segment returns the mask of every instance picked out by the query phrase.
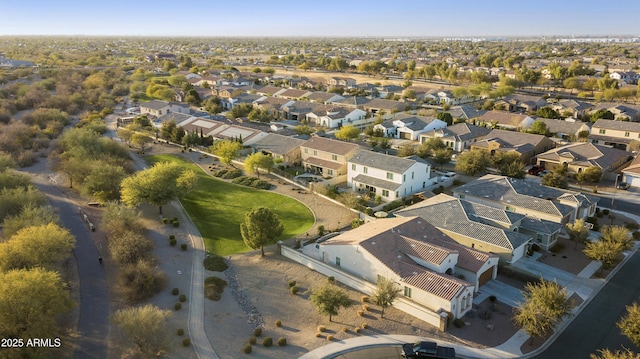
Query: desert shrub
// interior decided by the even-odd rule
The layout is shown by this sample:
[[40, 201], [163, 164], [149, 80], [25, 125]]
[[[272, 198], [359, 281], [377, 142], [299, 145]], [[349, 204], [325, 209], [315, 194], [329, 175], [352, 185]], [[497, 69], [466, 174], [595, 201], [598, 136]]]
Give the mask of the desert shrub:
[[185, 294], [181, 294], [179, 297], [179, 301], [182, 302], [186, 302], [187, 298]]
[[587, 217], [585, 220], [585, 222], [593, 224], [593, 230], [595, 231], [599, 231], [600, 227], [599, 226], [598, 221], [596, 217]]
[[625, 224], [625, 227], [630, 230], [636, 230], [640, 229], [640, 225], [637, 223], [633, 222], [629, 222]]
[[317, 228], [318, 234], [319, 236], [323, 236], [325, 232], [325, 228], [324, 225], [319, 225]]
[[603, 218], [604, 217], [603, 212], [597, 212], [596, 214], [595, 212], [595, 217], [599, 218]]
[[138, 232], [127, 230], [119, 232], [109, 235], [108, 244], [109, 253], [114, 261], [119, 264], [133, 264], [147, 257], [153, 248], [153, 242]]
[[465, 326], [465, 324], [463, 320], [458, 318], [454, 320], [453, 323], [456, 328], [461, 328]]
[[272, 346], [273, 344], [273, 339], [270, 337], [265, 337], [263, 340], [263, 346], [268, 347]]
[[285, 337], [282, 337], [278, 338], [277, 342], [278, 346], [284, 346], [288, 343], [287, 342]]
[[640, 232], [638, 231], [634, 231], [633, 233], [632, 231], [632, 236], [634, 240], [640, 240]]
[[233, 179], [242, 176], [242, 172], [240, 170], [236, 169], [222, 169], [213, 173], [214, 176], [217, 177], [224, 179]]
[[354, 219], [351, 224], [351, 225], [352, 228], [356, 228], [363, 224], [364, 222], [363, 220], [359, 219]]
[[368, 328], [368, 324], [366, 323], [362, 323], [361, 325], [362, 329], [366, 329]]
[[260, 337], [262, 333], [262, 328], [255, 328], [254, 331], [254, 336], [256, 337]]
[[186, 251], [188, 247], [186, 243], [182, 243], [184, 244], [181, 244], [181, 249], [182, 251]]
[[249, 339], [249, 344], [254, 345], [256, 344], [257, 340], [258, 339], [254, 336], [251, 336]]
[[364, 311], [368, 311], [370, 310], [370, 306], [366, 304], [362, 306], [362, 308]]
[[361, 302], [366, 303], [368, 303], [370, 299], [369, 296], [364, 295], [362, 296], [361, 297]]
[[204, 260], [204, 268], [211, 271], [215, 271], [222, 272], [228, 268], [228, 265], [225, 263], [224, 258], [218, 255], [212, 254], [208, 254], [208, 255]]
[[182, 341], [182, 345], [185, 347], [190, 346], [191, 344], [191, 342], [189, 338], [184, 338]]
[[489, 299], [492, 303], [496, 302], [497, 298], [495, 295], [491, 295], [490, 294]]
[[174, 304], [174, 309], [177, 311], [181, 309], [182, 305], [180, 302]]
[[173, 226], [175, 227], [179, 227], [180, 225], [179, 221], [178, 220], [174, 220], [176, 221], [173, 221]]
[[291, 294], [292, 294], [296, 295], [299, 291], [299, 287], [295, 286], [291, 287], [290, 286], [290, 290]]
[[329, 341], [333, 341], [334, 337], [333, 335], [327, 335], [326, 339]]
[[248, 343], [243, 346], [243, 352], [246, 354], [250, 354], [252, 352], [252, 348], [251, 344], [248, 344]]
[[360, 327], [355, 327], [354, 330], [355, 333], [360, 333], [361, 329]]
[[288, 282], [288, 286], [291, 287], [295, 286], [297, 282], [295, 280], [291, 280]]
[[162, 219], [162, 223], [164, 224], [168, 224], [169, 220], [168, 218], [164, 217]]
[[328, 278], [327, 276], [327, 281], [330, 283], [335, 283], [335, 277], [333, 276], [329, 276]]
[[282, 325], [282, 324], [281, 320], [276, 320], [275, 322], [275, 326], [277, 327], [281, 327]]
[[403, 204], [403, 202], [399, 200], [398, 200], [391, 202], [384, 206], [383, 207], [383, 211], [388, 212], [389, 212], [392, 210], [402, 206]]
[[317, 331], [320, 332], [324, 332], [326, 329], [327, 328], [323, 325], [321, 325], [317, 327]]
[[184, 329], [181, 328], [177, 330], [177, 335], [180, 336], [184, 335]]
[[315, 334], [315, 338], [316, 336], [317, 338], [322, 336], [322, 333], [320, 332], [316, 332]]
[[255, 177], [240, 176], [233, 179], [232, 182], [233, 183], [241, 185], [258, 189], [262, 189], [267, 190], [271, 188], [271, 184], [269, 182], [261, 180]]
[[362, 310], [358, 310], [357, 313], [358, 316], [362, 317], [364, 313]]
[[170, 234], [172, 235], [169, 235], [169, 240], [175, 239], [175, 235], [174, 234]]
[[539, 251], [542, 248], [539, 245], [534, 243], [531, 247], [531, 249], [535, 252]]
[[341, 331], [345, 333], [349, 332], [348, 331], [348, 328], [346, 327], [342, 327]]
[[174, 295], [178, 295], [179, 293], [179, 289], [177, 288], [173, 288], [172, 290], [172, 294]]
[[608, 216], [610, 214], [610, 210], [608, 209], [603, 209], [602, 211], [603, 215]]
[[136, 263], [127, 265], [121, 267], [119, 280], [124, 289], [123, 292], [125, 299], [131, 302], [141, 301], [155, 295], [163, 289], [166, 283], [166, 276], [155, 264], [148, 260], [141, 260]]
[[208, 299], [216, 301], [219, 300], [224, 290], [224, 288], [227, 284], [226, 280], [213, 276], [205, 278], [205, 295]]
[[169, 240], [171, 241], [169, 242], [171, 246], [176, 246], [177, 242], [175, 239], [171, 239], [173, 240]]

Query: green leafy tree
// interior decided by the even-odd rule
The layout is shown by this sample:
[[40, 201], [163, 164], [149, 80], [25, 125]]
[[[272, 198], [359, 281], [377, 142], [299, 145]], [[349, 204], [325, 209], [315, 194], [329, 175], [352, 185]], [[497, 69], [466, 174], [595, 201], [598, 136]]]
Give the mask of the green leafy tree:
[[568, 188], [568, 184], [566, 176], [557, 171], [555, 172], [549, 172], [541, 178], [541, 183], [546, 186], [566, 189]]
[[159, 162], [152, 167], [139, 172], [124, 179], [121, 185], [121, 192], [122, 202], [131, 207], [136, 207], [143, 203], [147, 203], [153, 205], [158, 206], [160, 215], [162, 212], [162, 206], [175, 199], [186, 194], [197, 184], [198, 176], [194, 171], [185, 168], [176, 163], [163, 162]]
[[542, 107], [536, 111], [536, 116], [551, 119], [558, 119], [560, 118], [560, 114], [552, 108], [548, 106], [543, 106], [545, 107]]
[[493, 166], [494, 167], [499, 169], [502, 175], [507, 176], [512, 178], [516, 178], [521, 179], [525, 177], [526, 173], [524, 170], [524, 165], [521, 160], [521, 155], [515, 152], [511, 152], [501, 153], [499, 152], [494, 154], [491, 158]]
[[104, 203], [111, 201], [118, 200], [120, 197], [120, 187], [122, 180], [128, 175], [122, 166], [109, 164], [110, 163], [100, 163], [91, 166], [91, 171], [85, 179], [83, 183], [82, 191], [83, 193], [99, 202]]
[[[21, 338], [25, 340], [33, 338], [47, 338], [54, 337], [60, 334], [60, 330], [56, 322], [56, 317], [71, 311], [75, 304], [71, 298], [65, 284], [57, 272], [50, 271], [37, 267], [30, 270], [23, 269], [0, 272], [0, 335], [5, 338]], [[32, 357], [32, 353], [22, 357]]]
[[453, 119], [452, 115], [448, 112], [439, 112], [436, 116], [436, 118], [441, 120], [447, 123], [447, 126], [449, 126], [453, 124]]
[[71, 252], [75, 244], [75, 238], [65, 229], [54, 223], [49, 223], [41, 225], [28, 227], [21, 229], [10, 237], [8, 241], [0, 243], [0, 271], [7, 271], [13, 269], [31, 269], [36, 267], [40, 267], [51, 270], [55, 269], [60, 264], [71, 257]]
[[538, 134], [546, 136], [550, 136], [550, 132], [548, 128], [547, 127], [546, 123], [540, 120], [536, 120], [529, 129], [528, 131], [529, 133]]
[[299, 125], [295, 127], [295, 130], [298, 135], [310, 135], [316, 131], [311, 127], [307, 125]]
[[0, 220], [4, 220], [8, 216], [18, 215], [24, 208], [31, 207], [38, 207], [44, 205], [46, 201], [46, 197], [38, 190], [32, 186], [29, 187], [7, 188], [0, 190]]
[[210, 150], [214, 155], [218, 156], [223, 163], [227, 165], [231, 165], [232, 161], [237, 158], [238, 158], [240, 150], [242, 150], [242, 143], [232, 140], [226, 139], [224, 140], [215, 141]]
[[260, 109], [261, 108], [255, 108], [251, 110], [252, 111], [248, 114], [248, 118], [252, 121], [255, 121], [264, 123], [268, 123], [272, 121], [274, 118], [269, 111]]
[[633, 342], [636, 346], [640, 346], [640, 306], [636, 303], [631, 304], [633, 305], [626, 306], [627, 311], [626, 315], [622, 317], [620, 321], [616, 323], [617, 327], [621, 330], [621, 333]]
[[455, 166], [455, 170], [466, 175], [473, 176], [477, 173], [486, 171], [487, 167], [489, 167], [491, 163], [490, 156], [488, 152], [484, 150], [473, 150], [471, 151], [465, 152], [459, 155]]
[[336, 130], [335, 136], [336, 138], [341, 140], [350, 141], [359, 137], [360, 133], [360, 130], [354, 126], [348, 125], [344, 126], [337, 131]]
[[150, 304], [139, 307], [130, 307], [118, 310], [112, 317], [112, 321], [123, 333], [125, 338], [130, 341], [142, 354], [155, 356], [159, 355], [166, 349], [167, 335], [168, 330], [167, 321], [171, 315], [170, 310], [164, 310]]
[[583, 251], [586, 256], [594, 260], [602, 262], [602, 266], [601, 271], [612, 267], [616, 260], [623, 252], [631, 247], [631, 236], [629, 231], [627, 228], [619, 226], [604, 226], [601, 231], [602, 235], [598, 241], [592, 242], [588, 242], [585, 249]]
[[443, 149], [437, 149], [432, 152], [432, 157], [431, 157], [434, 162], [439, 165], [440, 165], [441, 170], [443, 165], [449, 163], [451, 160], [452, 154], [452, 150], [447, 148]]
[[531, 336], [531, 344], [534, 337], [543, 337], [553, 331], [563, 318], [571, 314], [574, 303], [567, 296], [566, 289], [555, 282], [547, 281], [543, 279], [538, 283], [527, 283], [522, 293], [523, 297], [523, 301], [515, 310], [514, 323]]
[[376, 289], [371, 297], [371, 302], [381, 307], [381, 318], [383, 318], [385, 309], [391, 306], [398, 297], [402, 290], [396, 286], [395, 282], [391, 280], [384, 277], [380, 277], [377, 283]]
[[615, 116], [614, 115], [611, 111], [604, 109], [599, 109], [590, 115], [590, 121], [594, 123], [599, 119], [613, 120]]
[[109, 236], [108, 243], [108, 248], [112, 259], [119, 264], [134, 264], [140, 260], [146, 258], [148, 254], [153, 248], [153, 242], [149, 239], [145, 237], [139, 232], [132, 230], [125, 229]]
[[331, 283], [328, 282], [320, 287], [312, 289], [309, 299], [320, 314], [328, 315], [330, 323], [332, 320], [332, 316], [338, 314], [341, 308], [348, 308], [352, 304], [346, 292]]
[[43, 225], [51, 223], [59, 224], [59, 217], [53, 208], [49, 206], [25, 206], [18, 215], [6, 217], [2, 223], [2, 233], [4, 238], [8, 239], [20, 230], [27, 227]]
[[589, 234], [589, 230], [585, 227], [585, 223], [584, 219], [579, 218], [574, 221], [574, 223], [570, 223], [566, 224], [566, 231], [570, 238], [575, 244], [575, 249], [577, 249], [578, 243], [585, 244]]
[[265, 154], [261, 152], [257, 152], [246, 157], [244, 164], [245, 169], [252, 173], [255, 173], [259, 178], [259, 169], [266, 170], [269, 174], [273, 168], [274, 164], [273, 157]]
[[227, 113], [226, 117], [230, 119], [240, 118], [242, 117], [246, 117], [250, 114], [253, 109], [253, 108], [252, 104], [243, 103], [233, 106]]
[[602, 172], [601, 168], [595, 166], [591, 166], [575, 174], [576, 180], [580, 183], [586, 182], [587, 183], [595, 184], [599, 183], [602, 178]]
[[420, 157], [425, 158], [433, 157], [436, 150], [446, 150], [447, 148], [445, 144], [440, 137], [433, 137], [426, 140], [420, 147], [417, 152]]
[[240, 226], [241, 235], [246, 245], [253, 249], [261, 248], [261, 255], [264, 256], [264, 246], [273, 243], [277, 237], [283, 233], [284, 228], [278, 216], [269, 209], [265, 207], [258, 207], [246, 213], [244, 221]]
[[146, 145], [151, 142], [152, 142], [152, 140], [148, 135], [140, 133], [134, 133], [131, 138], [131, 144], [138, 147], [142, 153], [144, 153], [146, 149]]

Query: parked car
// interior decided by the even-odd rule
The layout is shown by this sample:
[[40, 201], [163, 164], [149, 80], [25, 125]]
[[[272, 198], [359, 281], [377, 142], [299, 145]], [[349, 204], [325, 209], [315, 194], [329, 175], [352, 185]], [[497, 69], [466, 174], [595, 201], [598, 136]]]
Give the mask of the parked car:
[[544, 171], [544, 167], [542, 166], [534, 165], [528, 170], [528, 174], [536, 176], [540, 174], [540, 172]]
[[455, 359], [455, 348], [439, 346], [435, 342], [423, 341], [418, 341], [420, 342], [403, 344], [402, 349], [402, 356], [405, 358], [411, 358], [413, 359], [424, 358]]
[[628, 183], [624, 182], [620, 182], [618, 185], [618, 189], [626, 190], [630, 188], [631, 185]]

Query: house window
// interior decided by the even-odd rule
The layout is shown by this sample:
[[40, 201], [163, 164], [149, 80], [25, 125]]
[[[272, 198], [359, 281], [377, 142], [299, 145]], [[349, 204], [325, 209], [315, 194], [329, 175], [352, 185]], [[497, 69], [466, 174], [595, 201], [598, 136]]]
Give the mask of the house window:
[[605, 134], [606, 132], [606, 130], [604, 129], [600, 129], [599, 132], [599, 134]]
[[515, 212], [515, 208], [510, 206], [506, 206], [505, 211], [511, 212]]
[[366, 175], [368, 172], [368, 167], [364, 167], [363, 170], [363, 171]]
[[411, 180], [412, 179], [414, 179], [414, 174], [416, 173], [412, 172]]
[[542, 236], [543, 238], [542, 234], [537, 234], [537, 242], [540, 243], [542, 242]]
[[390, 180], [393, 180], [393, 173], [387, 172], [386, 174], [386, 178]]
[[404, 296], [411, 298], [412, 296], [412, 288], [405, 286], [404, 289]]
[[327, 173], [329, 176], [333, 176], [333, 171], [332, 169], [328, 169], [327, 172]]
[[306, 147], [304, 150], [305, 155], [306, 154], [308, 154], [308, 150]]
[[385, 197], [389, 197], [389, 191], [384, 189], [382, 191], [382, 196]]
[[407, 181], [406, 180], [406, 174], [403, 174], [403, 182]]
[[340, 267], [341, 266], [341, 262], [340, 257], [336, 257], [335, 264], [336, 262], [336, 266]]
[[352, 171], [356, 171], [356, 164], [352, 164], [351, 169], [352, 167]]
[[334, 154], [332, 156], [332, 160], [335, 161], [337, 161], [337, 158], [338, 156]]
[[314, 150], [313, 155], [316, 156], [317, 156], [317, 150]]
[[627, 137], [631, 136], [630, 135], [630, 133], [629, 132], [625, 132], [624, 136]]

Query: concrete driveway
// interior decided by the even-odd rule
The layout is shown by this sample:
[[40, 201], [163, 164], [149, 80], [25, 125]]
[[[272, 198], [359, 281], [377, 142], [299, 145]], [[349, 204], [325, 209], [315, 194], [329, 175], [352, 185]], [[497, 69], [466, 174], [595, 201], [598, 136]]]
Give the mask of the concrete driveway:
[[478, 295], [474, 298], [473, 303], [478, 304], [482, 303], [487, 298], [493, 294], [499, 301], [515, 308], [523, 301], [522, 294], [519, 289], [494, 279], [489, 281], [480, 287]]
[[566, 287], [570, 282], [574, 280], [576, 276], [572, 274], [562, 270], [529, 258], [524, 257], [512, 264], [513, 267], [541, 277], [549, 281], [556, 281], [560, 286]]

